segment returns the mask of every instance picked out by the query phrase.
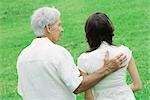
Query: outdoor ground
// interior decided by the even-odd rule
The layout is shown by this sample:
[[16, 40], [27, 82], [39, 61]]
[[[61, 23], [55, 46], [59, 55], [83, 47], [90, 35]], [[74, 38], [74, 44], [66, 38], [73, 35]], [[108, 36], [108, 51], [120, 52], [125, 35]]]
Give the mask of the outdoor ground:
[[[28, 46], [34, 37], [30, 24], [30, 17], [34, 9], [44, 6], [54, 6], [60, 10], [62, 14], [61, 17], [64, 30], [65, 30], [59, 43], [57, 43], [63, 46], [69, 50], [76, 61], [80, 54], [85, 51], [88, 47], [84, 36], [84, 25], [87, 18], [90, 14], [96, 11], [100, 11], [104, 12], [109, 16], [113, 23], [115, 27], [115, 32], [114, 43], [119, 44], [123, 44], [127, 46], [132, 50], [142, 82], [143, 82], [143, 86], [141, 91], [135, 93], [137, 100], [150, 100], [150, 41], [150, 0], [33, 0], [1, 0], [0, 3], [0, 100], [21, 100], [21, 97], [17, 93], [17, 82], [16, 61], [18, 56], [22, 49]], [[83, 94], [78, 94], [77, 100], [83, 100]], [[127, 78], [127, 82], [131, 84], [131, 80], [128, 74]]]

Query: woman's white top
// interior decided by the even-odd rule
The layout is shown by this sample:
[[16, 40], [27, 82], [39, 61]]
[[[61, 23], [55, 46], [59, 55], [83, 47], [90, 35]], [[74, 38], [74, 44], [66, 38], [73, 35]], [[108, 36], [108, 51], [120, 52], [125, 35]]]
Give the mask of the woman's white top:
[[132, 52], [130, 51], [128, 47], [122, 45], [120, 46], [119, 47], [110, 45], [106, 42], [102, 42], [102, 43], [99, 48], [91, 52], [81, 54], [81, 55], [78, 59], [78, 66], [85, 71], [90, 74], [91, 73], [102, 67], [103, 67], [104, 63], [104, 58], [107, 50], [108, 50], [110, 59], [113, 58], [121, 53], [125, 54], [127, 57], [127, 61], [124, 63], [125, 67], [120, 69], [117, 71], [113, 73], [106, 77], [102, 80], [94, 87], [93, 86], [92, 91], [94, 95], [94, 100], [135, 100], [134, 94], [133, 93], [129, 86], [127, 85], [126, 80], [126, 72], [128, 65], [129, 62], [132, 56]]

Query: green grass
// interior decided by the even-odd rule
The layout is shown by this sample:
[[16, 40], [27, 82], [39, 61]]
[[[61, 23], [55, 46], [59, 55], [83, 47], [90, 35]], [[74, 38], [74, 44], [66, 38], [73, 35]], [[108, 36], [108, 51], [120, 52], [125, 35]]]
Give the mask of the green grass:
[[[60, 10], [62, 14], [61, 16], [64, 30], [65, 30], [59, 44], [63, 46], [69, 50], [76, 61], [80, 54], [85, 51], [88, 47], [84, 36], [84, 25], [87, 18], [90, 14], [96, 11], [100, 11], [105, 12], [109, 16], [113, 23], [115, 27], [115, 33], [114, 42], [117, 44], [123, 44], [128, 46], [133, 52], [139, 72], [141, 78], [143, 83], [143, 87], [141, 91], [135, 93], [137, 100], [150, 100], [150, 67], [149, 69], [150, 63], [150, 5], [150, 0], [35, 0], [34, 2], [31, 0], [1, 0], [0, 3], [0, 100], [21, 100], [21, 97], [17, 93], [17, 82], [16, 61], [18, 56], [22, 49], [29, 45], [34, 37], [32, 30], [30, 26], [30, 17], [34, 9], [38, 8], [42, 6], [54, 6]], [[77, 100], [83, 100], [83, 95], [79, 94]], [[130, 84], [131, 80], [128, 74], [127, 80]]]

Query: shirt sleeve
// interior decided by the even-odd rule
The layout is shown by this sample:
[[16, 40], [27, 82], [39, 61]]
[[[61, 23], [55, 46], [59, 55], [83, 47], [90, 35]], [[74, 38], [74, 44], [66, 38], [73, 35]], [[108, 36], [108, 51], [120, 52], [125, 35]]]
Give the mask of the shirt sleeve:
[[124, 46], [123, 47], [123, 52], [126, 56], [127, 57], [127, 61], [126, 62], [125, 61], [123, 65], [128, 65], [130, 60], [132, 56], [132, 52], [128, 47]]
[[86, 73], [87, 73], [87, 68], [86, 70], [87, 67], [85, 62], [86, 60], [84, 58], [84, 54], [81, 54], [81, 57], [80, 55], [77, 61], [77, 65], [80, 70]]
[[66, 50], [65, 50], [60, 58], [60, 61], [59, 66], [57, 70], [58, 70], [58, 73], [61, 79], [66, 85], [70, 90], [72, 92], [80, 85], [83, 79], [83, 78], [84, 77], [80, 76], [80, 72], [75, 64], [73, 59], [70, 53]]

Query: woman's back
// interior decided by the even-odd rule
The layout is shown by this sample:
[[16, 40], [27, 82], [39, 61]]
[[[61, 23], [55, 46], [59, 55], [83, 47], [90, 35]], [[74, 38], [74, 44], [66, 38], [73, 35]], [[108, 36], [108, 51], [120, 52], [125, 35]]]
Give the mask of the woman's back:
[[[123, 64], [126, 66], [106, 77], [95, 86], [92, 90], [93, 90], [94, 97], [95, 99], [93, 100], [100, 100], [98, 99], [105, 100], [135, 100], [133, 94], [131, 90], [126, 83], [126, 72], [128, 64], [131, 58], [131, 52], [127, 47], [123, 46], [118, 47], [116, 46], [111, 46], [105, 42], [102, 42], [101, 46], [97, 49], [93, 51], [88, 53], [84, 53], [79, 57], [78, 62], [78, 66], [81, 66], [82, 69], [86, 71], [86, 72], [90, 74], [91, 73], [98, 69], [100, 66], [102, 67], [104, 63], [104, 59], [106, 51], [108, 50], [110, 59], [111, 58], [113, 58], [117, 55], [121, 53], [125, 54], [127, 57], [127, 61]], [[125, 99], [129, 97], [130, 99]], [[109, 99], [110, 98], [112, 99]]]

